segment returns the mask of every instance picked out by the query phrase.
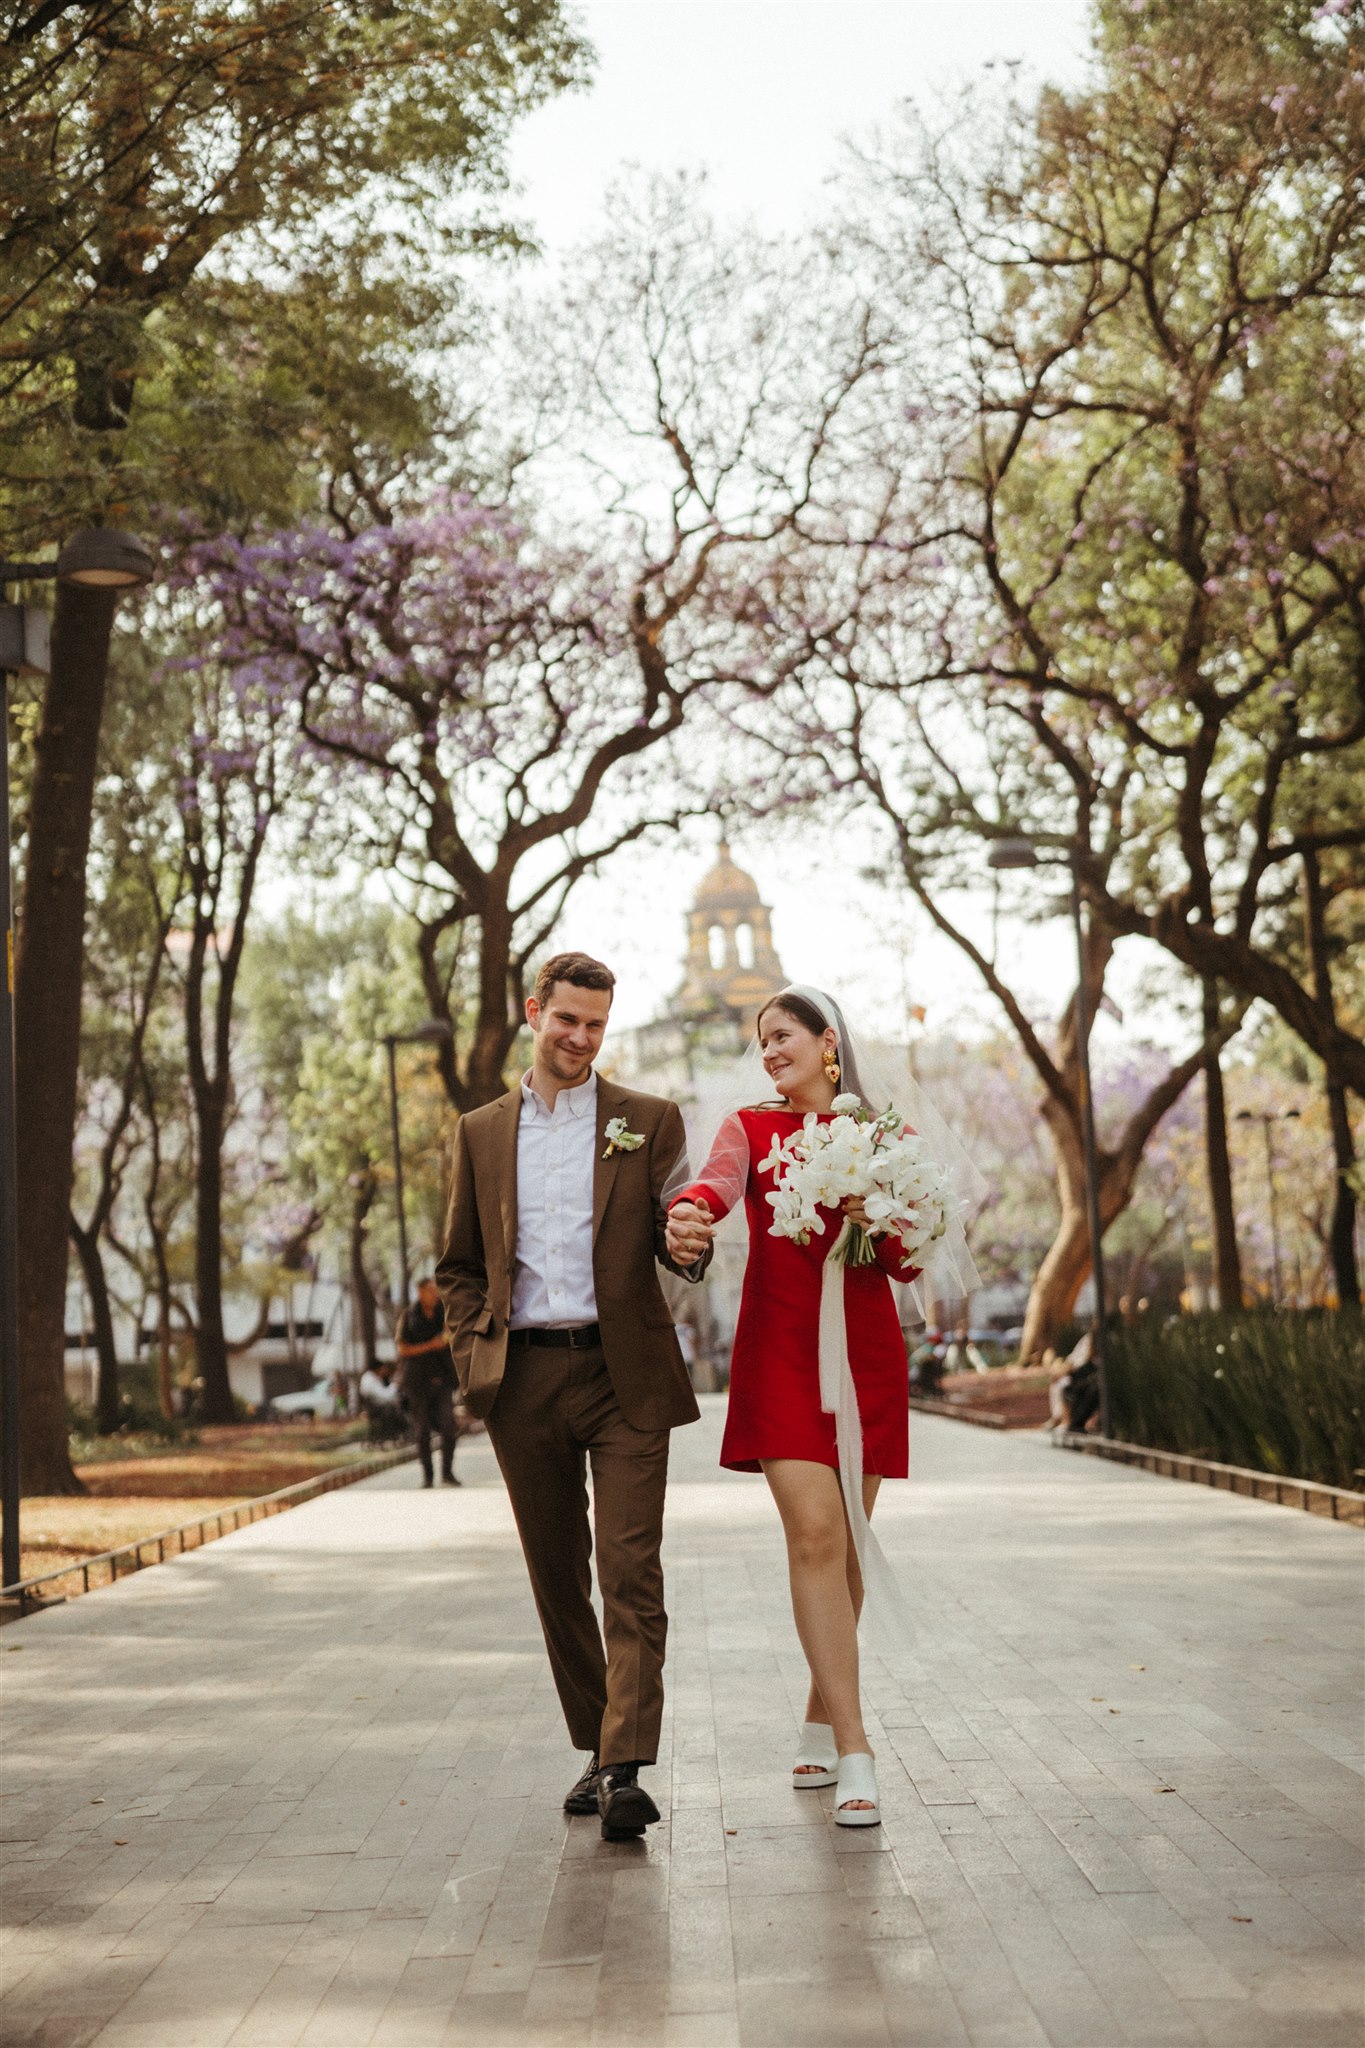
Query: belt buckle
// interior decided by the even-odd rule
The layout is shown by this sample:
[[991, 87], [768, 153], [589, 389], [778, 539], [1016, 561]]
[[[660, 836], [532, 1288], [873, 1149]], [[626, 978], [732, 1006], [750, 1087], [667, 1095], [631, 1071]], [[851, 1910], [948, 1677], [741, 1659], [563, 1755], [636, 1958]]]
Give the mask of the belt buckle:
[[573, 1328], [567, 1332], [570, 1348], [591, 1348], [592, 1339], [588, 1326]]

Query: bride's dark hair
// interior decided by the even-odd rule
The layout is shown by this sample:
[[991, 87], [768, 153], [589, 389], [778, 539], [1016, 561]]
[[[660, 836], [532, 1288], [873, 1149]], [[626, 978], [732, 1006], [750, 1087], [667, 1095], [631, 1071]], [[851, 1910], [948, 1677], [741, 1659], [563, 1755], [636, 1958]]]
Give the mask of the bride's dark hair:
[[760, 1035], [763, 1017], [773, 1008], [779, 1008], [792, 1017], [815, 1036], [821, 1037], [829, 1026], [828, 1021], [807, 998], [793, 991], [782, 991], [767, 1000], [757, 1013], [755, 1029]]

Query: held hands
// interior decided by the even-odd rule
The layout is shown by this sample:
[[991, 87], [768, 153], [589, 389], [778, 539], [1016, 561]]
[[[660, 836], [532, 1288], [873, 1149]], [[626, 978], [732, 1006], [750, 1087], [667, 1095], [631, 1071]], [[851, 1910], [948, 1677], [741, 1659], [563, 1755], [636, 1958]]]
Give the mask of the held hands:
[[691, 1266], [705, 1251], [714, 1235], [715, 1223], [708, 1205], [703, 1201], [699, 1203], [684, 1201], [674, 1206], [669, 1213], [665, 1235], [666, 1245], [671, 1257], [681, 1267]]

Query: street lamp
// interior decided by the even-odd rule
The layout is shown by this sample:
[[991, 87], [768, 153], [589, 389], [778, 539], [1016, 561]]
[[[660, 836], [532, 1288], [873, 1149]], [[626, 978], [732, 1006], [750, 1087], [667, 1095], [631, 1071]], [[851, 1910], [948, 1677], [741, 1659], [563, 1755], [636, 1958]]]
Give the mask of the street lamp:
[[[1099, 1385], [1101, 1435], [1111, 1435], [1111, 1421], [1106, 1322], [1105, 1289], [1098, 1166], [1089, 1047], [1091, 1023], [1086, 975], [1085, 934], [1079, 864], [1081, 848], [1056, 849], [1056, 857], [1071, 869], [1071, 904], [1078, 956], [1077, 1033], [1080, 1076], [1084, 1168], [1093, 1293], [1091, 1355], [1096, 1365]], [[1042, 865], [1034, 842], [1017, 836], [1000, 840], [990, 850], [986, 864], [994, 870], [1027, 869]]]
[[[42, 608], [0, 601], [0, 856], [0, 929], [5, 954], [0, 979], [0, 1512], [3, 1516], [3, 1540], [0, 1546], [0, 1585], [13, 1586], [21, 1577], [18, 1290], [17, 1243], [18, 1213], [14, 1040], [14, 956], [9, 803], [8, 716], [9, 677], [13, 673], [48, 674], [50, 667], [50, 617]], [[154, 572], [154, 557], [137, 537], [119, 530], [91, 529], [72, 535], [53, 562], [0, 562], [0, 600], [9, 584], [54, 579], [76, 586], [120, 590], [147, 583]]]
[[426, 1043], [448, 1041], [453, 1037], [452, 1025], [446, 1020], [431, 1018], [405, 1032], [386, 1034], [383, 1040], [387, 1055], [390, 1101], [390, 1114], [400, 1255], [400, 1313], [406, 1309], [409, 1273], [395, 1051], [399, 1044]]
[[1280, 1112], [1258, 1112], [1243, 1110], [1236, 1112], [1236, 1121], [1260, 1122], [1263, 1129], [1271, 1238], [1272, 1274], [1272, 1306], [1279, 1307], [1281, 1298], [1281, 1276], [1279, 1250], [1274, 1157], [1271, 1130], [1273, 1123], [1300, 1119], [1300, 1113], [1296, 1108]]

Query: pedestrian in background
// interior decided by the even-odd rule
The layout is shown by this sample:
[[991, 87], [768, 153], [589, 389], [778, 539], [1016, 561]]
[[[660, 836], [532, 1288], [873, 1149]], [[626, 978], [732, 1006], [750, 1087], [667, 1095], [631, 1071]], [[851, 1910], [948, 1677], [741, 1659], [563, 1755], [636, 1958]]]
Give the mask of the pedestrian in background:
[[432, 1438], [437, 1435], [440, 1441], [442, 1485], [460, 1485], [452, 1469], [457, 1431], [454, 1404], [456, 1377], [445, 1329], [445, 1320], [434, 1278], [427, 1274], [418, 1283], [417, 1298], [400, 1319], [397, 1338], [400, 1394], [416, 1438], [425, 1488], [434, 1485]]

